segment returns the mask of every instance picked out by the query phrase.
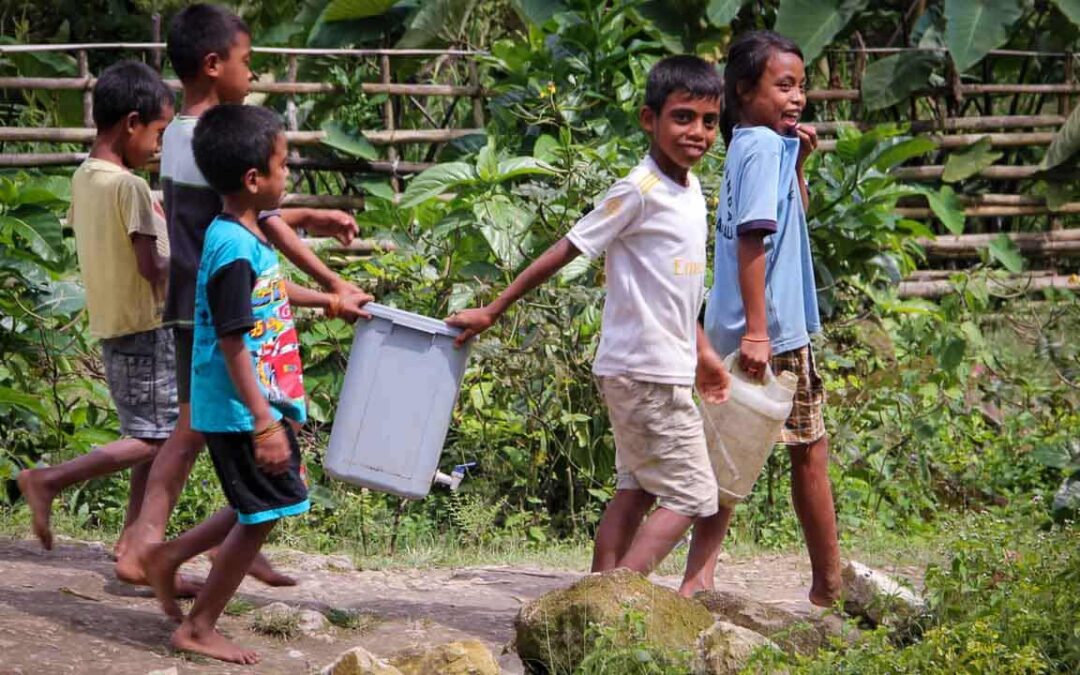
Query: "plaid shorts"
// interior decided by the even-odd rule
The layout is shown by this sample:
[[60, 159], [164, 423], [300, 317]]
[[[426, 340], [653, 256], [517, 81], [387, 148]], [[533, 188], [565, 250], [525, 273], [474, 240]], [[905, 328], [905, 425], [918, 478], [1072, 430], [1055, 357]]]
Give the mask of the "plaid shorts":
[[780, 442], [785, 445], [806, 445], [817, 441], [826, 434], [823, 411], [826, 395], [824, 385], [817, 371], [812, 348], [808, 345], [797, 349], [773, 355], [770, 364], [775, 375], [787, 371], [797, 374], [798, 380], [791, 413], [781, 433]]
[[154, 330], [101, 340], [102, 355], [108, 387], [119, 417], [121, 433], [128, 437], [147, 440], [159, 440], [168, 438], [176, 424], [178, 412], [176, 381], [176, 357], [172, 330], [159, 328]]

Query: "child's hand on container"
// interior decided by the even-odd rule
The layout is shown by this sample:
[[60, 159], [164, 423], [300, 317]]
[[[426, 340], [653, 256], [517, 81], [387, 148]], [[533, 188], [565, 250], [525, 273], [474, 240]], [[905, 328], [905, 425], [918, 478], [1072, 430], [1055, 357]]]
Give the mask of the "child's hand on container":
[[357, 290], [345, 294], [341, 296], [339, 313], [338, 314], [341, 318], [351, 322], [360, 318], [371, 319], [370, 313], [363, 310], [363, 306], [374, 299], [371, 295], [363, 291]]
[[263, 472], [272, 475], [285, 474], [289, 469], [292, 452], [285, 433], [279, 422], [274, 422], [275, 431], [265, 435], [256, 434], [254, 451], [256, 463]]
[[462, 333], [455, 339], [455, 346], [459, 347], [469, 340], [490, 327], [499, 316], [486, 307], [467, 309], [456, 313], [445, 319], [446, 324], [464, 329]]
[[740, 346], [739, 364], [742, 370], [749, 376], [757, 380], [762, 380], [772, 355], [770, 339], [766, 336], [756, 337], [747, 335], [743, 337]]
[[723, 403], [728, 399], [730, 383], [730, 375], [722, 360], [715, 351], [710, 350], [699, 354], [696, 375], [696, 389], [700, 397], [707, 402], [715, 404]]

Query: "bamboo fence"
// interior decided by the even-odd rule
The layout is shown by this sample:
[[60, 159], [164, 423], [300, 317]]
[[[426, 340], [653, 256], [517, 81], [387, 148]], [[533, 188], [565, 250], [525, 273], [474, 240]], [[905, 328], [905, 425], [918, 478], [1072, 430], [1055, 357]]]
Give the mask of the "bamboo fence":
[[[456, 50], [318, 49], [254, 47], [253, 52], [286, 58], [284, 80], [252, 83], [252, 92], [286, 96], [285, 118], [291, 151], [289, 165], [296, 170], [348, 173], [362, 172], [388, 175], [394, 190], [399, 193], [408, 177], [432, 166], [439, 146], [467, 136], [484, 133], [486, 91], [482, 88], [476, 58], [479, 52]], [[922, 242], [930, 260], [951, 262], [975, 259], [1002, 230], [1029, 259], [1042, 260], [1051, 269], [1034, 271], [1023, 278], [1029, 288], [1072, 287], [1073, 276], [1056, 274], [1059, 261], [1080, 256], [1080, 229], [1067, 229], [1080, 223], [1080, 201], [1051, 207], [1041, 198], [1027, 194], [1040, 173], [1034, 153], [1026, 152], [1027, 164], [1009, 160], [1029, 148], [1046, 148], [1071, 111], [1080, 86], [1073, 78], [1073, 53], [995, 50], [987, 58], [1061, 59], [1064, 81], [1049, 83], [952, 83], [914, 93], [903, 121], [913, 134], [930, 138], [940, 150], [936, 164], [910, 163], [893, 171], [902, 180], [933, 183], [941, 180], [947, 157], [987, 137], [990, 146], [1005, 153], [1006, 160], [990, 166], [957, 187], [958, 193], [995, 189], [987, 194], [961, 196], [970, 234], [940, 237]], [[362, 132], [369, 143], [383, 148], [384, 159], [372, 161], [314, 151], [326, 141], [325, 132], [299, 130], [296, 97], [341, 93], [338, 84], [298, 81], [300, 58], [376, 59], [379, 81], [357, 83], [363, 94], [386, 96], [381, 106], [382, 128]], [[84, 128], [0, 128], [0, 148], [6, 143], [89, 144], [93, 137], [90, 95], [95, 79], [89, 68], [89, 53], [94, 50], [143, 51], [160, 67], [162, 42], [51, 45], [0, 45], [0, 55], [31, 52], [63, 52], [76, 55], [78, 77], [0, 77], [0, 90], [82, 91]], [[841, 60], [854, 54], [856, 67], [848, 68], [851, 87], [831, 76], [828, 88], [808, 91], [822, 152], [834, 152], [842, 127], [869, 128], [859, 85], [868, 57], [911, 50], [866, 48], [859, 50], [829, 50], [830, 72], [836, 72]], [[394, 60], [404, 58], [452, 60], [465, 66], [466, 75], [455, 82], [394, 82]], [[42, 167], [76, 165], [87, 156], [83, 151], [0, 153], [0, 167]], [[465, 127], [450, 126], [452, 115], [446, 115], [440, 124], [421, 102], [430, 98], [450, 99], [450, 112], [459, 99], [470, 99], [472, 108]], [[363, 194], [329, 195], [289, 195], [286, 203], [354, 209], [363, 207]], [[948, 270], [931, 270], [937, 278], [911, 278], [900, 290], [909, 295], [936, 294], [948, 284]], [[903, 201], [896, 211], [903, 217], [933, 221], [933, 213], [921, 197]], [[399, 127], [404, 107], [415, 105], [433, 128], [407, 129]], [[417, 145], [430, 146], [423, 161], [403, 161], [403, 149]], [[1024, 115], [1019, 109], [1020, 96], [1035, 103]], [[1007, 114], [1001, 114], [1001, 97], [1012, 97]], [[1045, 232], [1007, 232], [1036, 227]], [[180, 83], [167, 81], [175, 89]]]

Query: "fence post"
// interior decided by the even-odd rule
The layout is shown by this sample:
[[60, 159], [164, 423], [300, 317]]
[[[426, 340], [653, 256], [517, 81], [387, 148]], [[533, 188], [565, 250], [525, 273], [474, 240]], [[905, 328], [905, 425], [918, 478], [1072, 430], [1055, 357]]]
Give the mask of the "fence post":
[[[286, 109], [286, 122], [288, 130], [293, 131], [298, 131], [298, 115], [295, 94], [291, 93], [287, 96]], [[296, 83], [298, 75], [298, 57], [295, 53], [288, 56], [286, 80], [289, 83]], [[299, 158], [299, 152], [294, 144], [290, 151], [290, 156], [294, 159]]]
[[[388, 146], [387, 156], [393, 168], [393, 172], [391, 176], [391, 186], [395, 193], [401, 192], [401, 182], [398, 176], [396, 167], [399, 157], [396, 147], [392, 144]], [[383, 107], [384, 125], [387, 131], [393, 133], [396, 128], [394, 113], [393, 96], [388, 94]], [[380, 61], [381, 80], [383, 84], [390, 84], [392, 80], [389, 55], [381, 54]]]
[[[162, 19], [161, 14], [156, 12], [151, 16], [152, 28], [152, 42], [157, 43], [162, 42]], [[151, 50], [153, 68], [160, 73], [162, 68], [162, 54], [160, 48], [155, 48]]]
[[472, 98], [472, 106], [473, 118], [476, 128], [481, 129], [485, 127], [482, 93], [480, 87], [480, 81], [477, 64], [474, 58], [469, 58], [469, 73], [470, 85], [475, 89]]
[[84, 79], [84, 85], [82, 97], [83, 109], [83, 126], [89, 128], [94, 128], [92, 106], [93, 102], [92, 89], [90, 86], [90, 73], [88, 61], [88, 55], [86, 50], [78, 50], [78, 64], [80, 77]]

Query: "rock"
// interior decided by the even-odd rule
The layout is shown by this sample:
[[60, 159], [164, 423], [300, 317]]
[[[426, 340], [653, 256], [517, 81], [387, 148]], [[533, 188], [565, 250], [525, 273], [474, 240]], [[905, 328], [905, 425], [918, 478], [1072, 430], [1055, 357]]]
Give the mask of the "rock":
[[876, 625], [882, 624], [900, 626], [905, 624], [925, 611], [926, 607], [924, 600], [912, 591], [885, 574], [855, 561], [848, 561], [842, 568], [844, 611], [853, 616], [861, 617]]
[[694, 599], [702, 603], [717, 619], [745, 628], [768, 637], [786, 651], [809, 655], [827, 644], [830, 636], [842, 634], [842, 622], [832, 616], [814, 616], [804, 617], [783, 609], [757, 601], [749, 597], [728, 591], [706, 591], [695, 594]]
[[699, 675], [733, 675], [740, 672], [746, 666], [752, 652], [759, 647], [766, 646], [779, 649], [777, 645], [764, 636], [747, 628], [723, 621], [718, 621], [701, 634], [698, 644], [698, 652], [694, 671]]
[[175, 666], [167, 669], [158, 670], [154, 670], [147, 673], [147, 675], [178, 675], [178, 671]]
[[438, 673], [442, 675], [500, 675], [500, 669], [496, 659], [485, 644], [477, 640], [465, 640], [435, 646], [411, 649], [393, 656], [390, 663], [404, 675], [426, 675], [430, 673]]
[[324, 632], [330, 625], [328, 619], [320, 612], [309, 609], [304, 609], [299, 611], [298, 616], [298, 627], [301, 633], [308, 635]]
[[335, 662], [327, 666], [320, 671], [320, 675], [402, 675], [401, 671], [385, 660], [377, 657], [361, 647], [355, 647], [341, 654]]
[[[525, 666], [556, 672], [573, 671], [585, 656], [585, 645], [592, 625], [612, 628], [618, 631], [624, 627], [629, 611], [642, 618], [643, 640], [655, 648], [694, 651], [699, 634], [713, 623], [713, 618], [703, 604], [680, 596], [672, 590], [654, 585], [638, 573], [622, 569], [587, 576], [567, 588], [550, 592], [524, 605], [515, 619], [516, 649]], [[633, 635], [624, 635], [627, 644], [635, 641]], [[620, 634], [616, 631], [615, 642], [617, 647]]]

